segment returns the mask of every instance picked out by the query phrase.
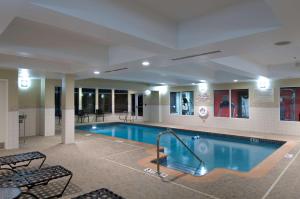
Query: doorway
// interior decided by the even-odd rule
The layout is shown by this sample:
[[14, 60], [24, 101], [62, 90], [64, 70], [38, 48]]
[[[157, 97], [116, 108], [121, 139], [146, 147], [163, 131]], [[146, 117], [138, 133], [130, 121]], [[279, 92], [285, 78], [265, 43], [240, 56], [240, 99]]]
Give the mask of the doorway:
[[143, 117], [143, 111], [144, 113], [143, 106], [143, 94], [138, 94], [138, 93], [136, 94], [131, 94], [131, 112], [132, 116], [141, 117]]

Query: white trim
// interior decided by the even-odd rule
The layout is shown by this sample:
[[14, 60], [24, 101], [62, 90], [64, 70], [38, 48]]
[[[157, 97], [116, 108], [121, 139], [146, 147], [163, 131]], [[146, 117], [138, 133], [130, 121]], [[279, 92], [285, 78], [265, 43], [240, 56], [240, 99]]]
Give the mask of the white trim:
[[8, 80], [2, 79], [0, 79], [0, 83], [4, 83], [4, 93], [1, 93], [1, 95], [4, 99], [4, 112], [0, 113], [2, 114], [0, 115], [4, 117], [2, 119], [4, 126], [1, 127], [1, 128], [3, 131], [3, 135], [1, 135], [2, 139], [1, 142], [4, 142], [4, 144], [6, 143], [8, 134]]

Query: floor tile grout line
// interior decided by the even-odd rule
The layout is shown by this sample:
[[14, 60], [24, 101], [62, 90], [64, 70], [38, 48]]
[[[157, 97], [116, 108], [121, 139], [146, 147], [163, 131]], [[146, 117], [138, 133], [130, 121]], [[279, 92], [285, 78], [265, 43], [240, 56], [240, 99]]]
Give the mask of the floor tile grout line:
[[130, 146], [138, 148], [143, 148], [145, 147], [135, 145], [133, 144], [128, 143], [124, 142], [116, 142], [116, 140], [113, 140], [101, 137], [96, 137], [95, 139], [85, 140], [88, 141], [97, 139], [113, 143], [117, 143]]
[[126, 151], [121, 151], [123, 152], [116, 153], [101, 157], [98, 158], [100, 159], [104, 159], [115, 156], [122, 154], [124, 154], [136, 151], [143, 150], [145, 149], [143, 148], [137, 148], [139, 149], [134, 149]]
[[[217, 197], [200, 191], [184, 185], [179, 183], [172, 182], [168, 182], [172, 184], [180, 187], [194, 192], [205, 196], [213, 199], [221, 199]], [[160, 177], [152, 175], [147, 174], [143, 171], [132, 167], [118, 162], [110, 159], [104, 158], [103, 159], [114, 163], [132, 170], [136, 171], [136, 172], [144, 174], [157, 179], [161, 179]]]
[[281, 179], [288, 169], [294, 162], [300, 153], [300, 148], [294, 157], [282, 171], [280, 174], [273, 183], [261, 199], [266, 199], [271, 192], [275, 187]]

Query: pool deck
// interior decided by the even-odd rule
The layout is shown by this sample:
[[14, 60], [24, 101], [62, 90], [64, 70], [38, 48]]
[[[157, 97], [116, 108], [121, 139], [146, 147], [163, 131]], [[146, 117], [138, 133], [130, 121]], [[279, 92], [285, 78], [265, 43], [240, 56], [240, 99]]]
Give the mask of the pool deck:
[[[101, 135], [91, 134], [81, 131], [76, 131], [76, 143], [67, 145], [60, 144], [61, 140], [60, 135], [49, 137], [41, 137], [39, 136], [27, 138], [26, 143], [22, 145], [20, 149], [16, 150], [0, 150], [0, 156], [28, 151], [39, 150], [48, 156], [46, 163], [50, 165], [60, 164], [73, 171], [74, 176], [64, 198], [70, 198], [86, 192], [105, 187], [128, 199], [139, 199], [143, 198], [148, 199], [182, 198], [201, 199], [211, 198], [218, 199], [278, 199], [289, 198], [287, 199], [299, 198], [300, 178], [300, 157], [298, 156], [300, 152], [300, 137], [296, 136], [285, 136], [266, 134], [260, 134], [248, 132], [241, 132], [229, 130], [207, 129], [203, 129], [164, 124], [164, 126], [169, 127], [194, 130], [211, 131], [218, 133], [222, 133], [288, 141], [285, 145], [248, 173], [242, 173], [221, 169], [214, 171], [209, 174], [202, 177], [195, 177], [168, 169], [162, 167], [162, 171], [169, 175], [165, 178], [160, 178], [157, 176], [143, 172], [145, 168], [150, 168], [155, 169], [155, 165], [149, 162], [152, 158], [155, 146]], [[283, 157], [288, 153], [293, 154], [292, 158]], [[59, 185], [53, 185], [49, 184], [49, 190], [54, 187]], [[38, 192], [42, 188], [38, 188], [34, 191]]]

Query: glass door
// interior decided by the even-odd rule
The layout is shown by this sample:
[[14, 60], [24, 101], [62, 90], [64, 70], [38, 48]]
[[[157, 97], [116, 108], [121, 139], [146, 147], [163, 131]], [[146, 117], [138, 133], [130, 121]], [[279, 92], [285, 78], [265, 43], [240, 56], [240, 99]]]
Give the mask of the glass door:
[[143, 117], [143, 94], [131, 94], [131, 112], [132, 116], [141, 117]]
[[143, 94], [139, 94], [137, 95], [138, 101], [138, 108], [137, 106], [138, 112], [138, 116], [142, 117], [143, 115]]
[[131, 115], [134, 116], [135, 116], [136, 110], [136, 103], [135, 94], [131, 94]]

